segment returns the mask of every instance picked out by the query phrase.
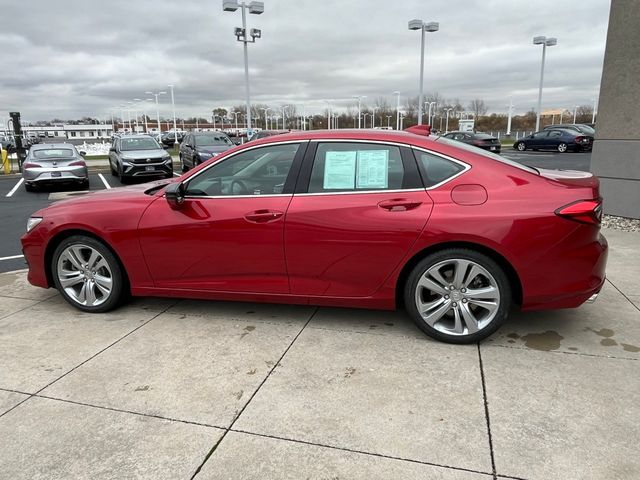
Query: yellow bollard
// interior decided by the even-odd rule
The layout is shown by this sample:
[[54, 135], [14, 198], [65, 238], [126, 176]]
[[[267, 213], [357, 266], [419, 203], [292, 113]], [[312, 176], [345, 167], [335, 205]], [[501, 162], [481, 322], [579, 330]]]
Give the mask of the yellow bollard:
[[1, 153], [0, 156], [4, 169], [4, 173], [8, 175], [11, 171], [11, 166], [8, 157], [8, 151], [4, 149], [1, 149]]

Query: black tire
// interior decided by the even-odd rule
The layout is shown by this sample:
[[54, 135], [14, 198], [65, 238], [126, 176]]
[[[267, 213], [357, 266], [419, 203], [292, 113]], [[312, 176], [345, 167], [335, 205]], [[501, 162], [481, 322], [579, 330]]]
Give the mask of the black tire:
[[188, 171], [188, 167], [185, 164], [182, 155], [180, 155], [180, 164], [182, 173], [184, 173]]
[[90, 188], [90, 183], [88, 179], [80, 183], [80, 188], [84, 190], [89, 190]]
[[526, 144], [523, 142], [517, 142], [514, 147], [516, 149], [519, 151], [526, 151]]
[[109, 162], [110, 172], [112, 176], [116, 176], [118, 175], [117, 171], [113, 168], [113, 166], [109, 160]]
[[[500, 328], [507, 318], [512, 306], [512, 289], [508, 277], [499, 265], [491, 258], [474, 250], [459, 248], [453, 248], [439, 251], [427, 256], [416, 265], [408, 277], [404, 287], [404, 302], [405, 308], [410, 316], [419, 328], [430, 337], [447, 343], [464, 344], [479, 342], [491, 335]], [[435, 328], [426, 321], [418, 311], [416, 296], [418, 295], [418, 283], [428, 270], [442, 262], [453, 261], [454, 259], [471, 261], [480, 266], [493, 277], [499, 293], [498, 307], [494, 316], [480, 329], [474, 333], [460, 334], [449, 333]], [[445, 316], [453, 315], [453, 310], [446, 310]], [[484, 278], [481, 274], [476, 281], [481, 282]], [[445, 324], [451, 319], [443, 317]], [[475, 307], [477, 312], [483, 312]], [[433, 325], [439, 325], [438, 320]], [[453, 297], [449, 302], [454, 302]]]
[[[53, 255], [50, 267], [55, 286], [68, 303], [82, 311], [94, 313], [100, 313], [109, 311], [119, 306], [126, 297], [128, 292], [128, 286], [126, 282], [126, 277], [118, 260], [105, 244], [91, 237], [83, 235], [74, 235], [63, 240], [56, 248]], [[112, 289], [107, 299], [102, 303], [96, 306], [82, 305], [75, 300], [62, 288], [59, 276], [57, 272], [58, 261], [63, 252], [69, 247], [74, 245], [78, 246], [81, 245], [90, 247], [97, 251], [107, 263], [110, 269], [112, 284]]]
[[24, 187], [27, 192], [34, 192], [36, 191], [36, 187], [30, 184], [26, 183], [25, 182]]

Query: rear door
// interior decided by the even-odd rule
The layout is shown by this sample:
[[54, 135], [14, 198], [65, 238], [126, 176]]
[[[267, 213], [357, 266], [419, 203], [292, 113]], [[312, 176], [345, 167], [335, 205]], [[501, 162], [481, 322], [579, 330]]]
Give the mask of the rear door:
[[292, 294], [299, 295], [342, 297], [363, 297], [373, 295], [402, 260], [426, 224], [432, 209], [432, 201], [421, 182], [416, 163], [410, 148], [396, 144], [351, 141], [312, 141], [307, 151], [293, 198], [287, 212], [284, 236], [287, 268]]

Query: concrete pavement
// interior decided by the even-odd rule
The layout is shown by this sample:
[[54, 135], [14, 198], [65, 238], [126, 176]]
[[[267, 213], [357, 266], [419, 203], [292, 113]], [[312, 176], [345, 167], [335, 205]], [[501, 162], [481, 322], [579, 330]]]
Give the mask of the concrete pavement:
[[137, 299], [110, 314], [89, 315], [69, 307], [56, 292], [27, 286], [24, 272], [0, 274], [0, 478], [148, 478], [152, 479], [381, 478], [487, 479], [494, 478], [545, 479], [640, 479], [640, 424], [640, 299], [638, 285], [640, 234], [605, 231], [611, 247], [607, 283], [596, 303], [572, 310], [515, 314], [499, 332], [480, 345], [456, 346], [430, 341], [400, 312], [388, 312], [242, 303]]

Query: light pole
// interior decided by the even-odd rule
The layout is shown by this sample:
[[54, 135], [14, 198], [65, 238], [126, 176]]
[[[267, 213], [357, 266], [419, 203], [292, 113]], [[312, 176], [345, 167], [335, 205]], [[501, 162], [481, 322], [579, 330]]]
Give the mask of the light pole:
[[574, 106], [573, 123], [574, 124], [576, 123], [577, 111], [577, 109], [580, 107], [577, 105], [575, 106]]
[[261, 111], [263, 112], [264, 116], [264, 120], [265, 130], [268, 129], [267, 120], [267, 114], [269, 110], [272, 110], [269, 108], [262, 108]]
[[331, 107], [330, 103], [326, 100], [323, 101], [327, 104], [327, 129], [330, 130], [331, 128]]
[[403, 121], [405, 117], [404, 111], [402, 114], [401, 112], [400, 119], [400, 128], [399, 130], [403, 128]]
[[[240, 2], [236, 0], [223, 0], [223, 11], [235, 12], [239, 8], [241, 8], [242, 18], [242, 27], [235, 28], [235, 35], [238, 41], [243, 42], [244, 57], [245, 77], [246, 106], [247, 124], [247, 134], [249, 137], [252, 133], [251, 128], [251, 113], [250, 90], [249, 77], [248, 54], [248, 43], [255, 43], [256, 38], [261, 38], [261, 30], [253, 28], [247, 33], [246, 16], [246, 10], [248, 9], [249, 13], [258, 15], [264, 13], [264, 3], [259, 1], [251, 1], [250, 3]], [[247, 36], [251, 37], [250, 41]]]
[[400, 131], [400, 92], [398, 91], [394, 91], [393, 94], [398, 96], [397, 97], [397, 102], [396, 121], [396, 129]]
[[514, 108], [513, 102], [513, 98], [511, 95], [509, 98], [510, 102], [508, 106], [508, 118], [506, 135], [510, 135], [511, 131], [511, 128], [512, 116]]
[[537, 111], [536, 126], [536, 131], [538, 131], [540, 127], [541, 109], [542, 91], [543, 87], [544, 69], [546, 50], [546, 46], [553, 46], [557, 44], [557, 38], [551, 37], [548, 38], [544, 36], [538, 36], [533, 38], [533, 45], [543, 45], [542, 53], [542, 57], [540, 79], [538, 101]]
[[236, 135], [237, 137], [239, 133], [238, 128], [238, 116], [240, 113], [241, 112], [231, 111], [228, 113], [234, 115], [235, 119], [235, 125]]
[[386, 115], [387, 121], [387, 127], [390, 128], [390, 120], [392, 116], [393, 115]]
[[174, 85], [168, 85], [170, 88], [171, 92], [171, 96], [173, 113], [173, 117], [174, 139], [174, 145], [175, 147], [178, 143], [177, 134], [176, 115], [175, 110], [174, 89]]
[[368, 112], [365, 112], [363, 115], [363, 119], [364, 127], [366, 130], [366, 119], [368, 115], [372, 115]]
[[368, 98], [365, 96], [354, 96], [352, 97], [358, 100], [358, 128], [361, 128], [361, 100], [364, 98]]
[[445, 134], [448, 133], [448, 128], [449, 116], [449, 112], [454, 110], [454, 108], [447, 108], [446, 110], [445, 108], [446, 114], [446, 119]]
[[593, 101], [592, 119], [592, 122], [590, 123], [595, 123], [596, 112], [597, 104], [597, 98], [594, 98]]
[[408, 26], [409, 30], [421, 30], [421, 52], [420, 65], [418, 109], [418, 125], [422, 125], [422, 116], [423, 112], [422, 108], [423, 102], [423, 89], [424, 67], [425, 36], [425, 32], [435, 32], [439, 30], [439, 22], [430, 22], [426, 23], [419, 19], [415, 19], [408, 22]]
[[373, 107], [372, 120], [372, 124], [371, 128], [375, 128], [375, 114], [378, 109], [379, 111], [379, 107]]
[[285, 128], [285, 121], [286, 117], [285, 114], [285, 110], [291, 106], [286, 105], [281, 107], [282, 113], [282, 121], [283, 131]]
[[144, 93], [151, 95], [155, 97], [156, 109], [157, 120], [158, 126], [158, 135], [161, 135], [161, 125], [160, 121], [159, 108], [158, 97], [167, 93], [165, 91], [155, 92], [148, 91]]
[[431, 120], [431, 115], [432, 107], [436, 105], [436, 102], [434, 101], [430, 102], [425, 102], [425, 105], [429, 104], [428, 105], [428, 124], [431, 125], [432, 119]]

